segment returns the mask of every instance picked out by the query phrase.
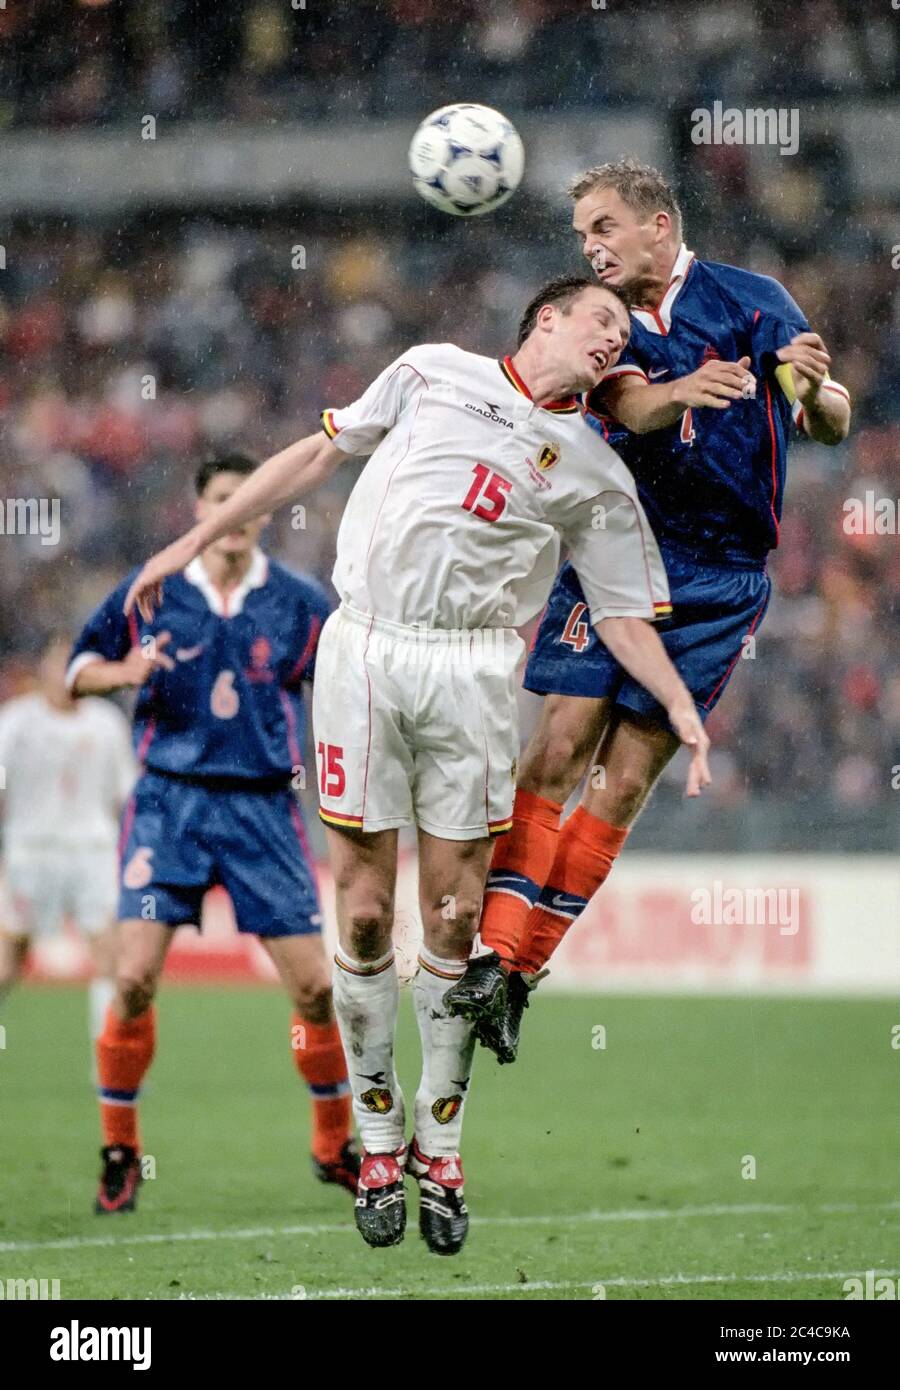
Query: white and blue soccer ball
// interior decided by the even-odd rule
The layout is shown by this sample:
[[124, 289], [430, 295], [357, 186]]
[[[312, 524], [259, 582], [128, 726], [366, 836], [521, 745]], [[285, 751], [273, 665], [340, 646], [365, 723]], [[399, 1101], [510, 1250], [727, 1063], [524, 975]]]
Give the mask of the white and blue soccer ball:
[[498, 111], [480, 104], [460, 103], [439, 108], [419, 125], [409, 148], [409, 161], [415, 187], [421, 196], [437, 208], [456, 216], [477, 216], [493, 210], [507, 200], [520, 184], [524, 169], [524, 151], [521, 139], [512, 123]]

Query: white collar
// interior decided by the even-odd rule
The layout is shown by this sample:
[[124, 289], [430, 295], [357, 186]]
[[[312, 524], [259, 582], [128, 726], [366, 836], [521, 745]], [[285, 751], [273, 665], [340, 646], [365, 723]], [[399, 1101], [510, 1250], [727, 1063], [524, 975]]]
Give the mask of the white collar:
[[632, 310], [633, 314], [648, 331], [661, 335], [667, 335], [671, 328], [673, 306], [695, 257], [683, 242], [673, 266], [672, 273], [668, 287], [662, 300], [654, 311], [639, 309]]
[[233, 617], [240, 613], [247, 595], [251, 590], [263, 587], [268, 577], [268, 559], [260, 548], [255, 546], [247, 573], [239, 585], [225, 594], [215, 586], [204, 565], [201, 556], [195, 557], [187, 566], [183, 572], [186, 579], [200, 589], [214, 614], [224, 617]]

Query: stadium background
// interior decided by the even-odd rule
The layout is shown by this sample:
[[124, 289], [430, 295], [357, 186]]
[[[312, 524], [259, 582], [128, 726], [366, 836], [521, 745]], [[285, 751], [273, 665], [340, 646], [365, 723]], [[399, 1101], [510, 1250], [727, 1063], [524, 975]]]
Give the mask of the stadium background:
[[[875, 996], [879, 1030], [897, 1010], [876, 1000], [900, 986], [900, 784], [900, 546], [897, 535], [847, 535], [842, 506], [851, 497], [900, 498], [900, 308], [896, 245], [900, 240], [900, 17], [886, 0], [798, 0], [792, 4], [657, 0], [521, 0], [511, 4], [418, 0], [292, 5], [285, 0], [206, 5], [184, 0], [23, 0], [0, 11], [0, 497], [60, 497], [63, 525], [58, 546], [25, 535], [0, 537], [0, 699], [27, 688], [42, 635], [79, 622], [122, 575], [189, 521], [193, 467], [204, 453], [238, 447], [265, 456], [314, 427], [321, 407], [349, 400], [408, 343], [446, 339], [498, 356], [507, 349], [521, 308], [542, 278], [579, 265], [564, 190], [569, 174], [626, 152], [656, 163], [673, 178], [685, 212], [687, 244], [700, 255], [777, 276], [823, 335], [855, 404], [852, 438], [837, 450], [798, 440], [792, 450], [781, 543], [771, 563], [776, 595], [757, 644], [710, 721], [715, 784], [698, 805], [683, 803], [681, 761], [668, 769], [616, 872], [556, 969], [556, 984], [592, 990], [852, 992]], [[484, 220], [447, 219], [416, 200], [406, 175], [405, 147], [420, 117], [453, 98], [490, 102], [515, 120], [526, 144], [526, 184], [509, 204]], [[794, 1088], [819, 1087], [830, 1135], [850, 1119], [827, 1090], [826, 1076], [876, 1114], [879, 1069], [841, 1050], [872, 1022], [848, 1003], [805, 1020], [841, 1057], [821, 1064], [794, 1014], [753, 1014], [755, 1086], [766, 1086], [759, 1036], [791, 1038]], [[714, 881], [798, 888], [802, 920], [795, 936], [760, 927], [700, 933], [690, 925], [691, 890]], [[720, 98], [726, 106], [798, 108], [800, 151], [690, 143], [690, 111]], [[356, 475], [352, 464], [306, 502], [305, 528], [278, 517], [267, 542], [285, 563], [328, 580], [342, 503]], [[214, 900], [206, 942], [185, 931], [174, 973], [239, 978], [263, 972], [256, 950], [232, 938], [225, 908]], [[692, 1097], [701, 1118], [707, 1084], [725, 1095], [744, 1064], [721, 1038], [728, 1012], [691, 1015]], [[881, 1111], [846, 1162], [845, 1197], [864, 1168], [875, 1200], [888, 1139]], [[638, 1003], [635, 1029], [658, 1058], [667, 1047], [668, 1015]], [[73, 943], [43, 960], [45, 974], [76, 974], [84, 965]], [[796, 1157], [789, 1116], [774, 1106], [787, 1165]], [[548, 1011], [548, 1041], [565, 1053], [567, 1019]], [[704, 1145], [696, 1134], [695, 1170], [683, 1192], [701, 1198]], [[828, 1193], [838, 1159], [799, 1186]], [[401, 926], [412, 930], [415, 911], [407, 864]], [[698, 1059], [718, 1039], [721, 1073], [708, 1076]], [[311, 781], [305, 799], [315, 845], [323, 849]], [[522, 696], [523, 733], [535, 718], [534, 700]], [[785, 1058], [769, 1058], [776, 1090]]]

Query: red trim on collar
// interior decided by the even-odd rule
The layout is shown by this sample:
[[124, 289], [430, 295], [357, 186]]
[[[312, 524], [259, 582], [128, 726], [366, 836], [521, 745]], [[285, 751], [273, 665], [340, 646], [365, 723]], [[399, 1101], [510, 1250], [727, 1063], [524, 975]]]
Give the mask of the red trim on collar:
[[533, 400], [532, 394], [522, 378], [514, 366], [510, 355], [506, 355], [500, 363], [501, 369], [516, 389], [530, 400]]
[[[515, 388], [528, 399], [533, 401], [533, 397], [528, 387], [514, 366], [510, 356], [506, 355], [499, 364], [506, 377]], [[573, 395], [564, 400], [555, 400], [544, 403], [540, 408], [550, 411], [576, 410], [578, 406], [577, 398]]]

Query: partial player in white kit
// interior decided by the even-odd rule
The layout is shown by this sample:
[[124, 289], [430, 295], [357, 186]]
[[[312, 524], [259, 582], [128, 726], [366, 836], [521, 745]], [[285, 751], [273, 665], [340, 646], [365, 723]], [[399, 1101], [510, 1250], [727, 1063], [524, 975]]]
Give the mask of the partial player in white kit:
[[[688, 781], [698, 787], [708, 781], [705, 736], [692, 701], [650, 624], [670, 608], [664, 567], [626, 465], [588, 427], [575, 394], [597, 385], [629, 340], [629, 316], [616, 293], [575, 276], [547, 285], [524, 312], [516, 355], [499, 362], [447, 345], [414, 347], [387, 368], [354, 405], [322, 413], [325, 435], [311, 436], [272, 458], [212, 517], [148, 562], [128, 596], [148, 616], [163, 582], [224, 531], [298, 495], [328, 477], [345, 454], [371, 454], [344, 510], [333, 579], [342, 601], [320, 636], [313, 710], [321, 806], [336, 883], [339, 938], [334, 998], [351, 1077], [355, 1113], [365, 1149], [356, 1208], [357, 1225], [369, 1245], [395, 1245], [405, 1230], [404, 1169], [421, 1184], [420, 1229], [431, 1251], [448, 1255], [460, 1250], [468, 1228], [459, 1146], [474, 1043], [471, 1024], [447, 1014], [442, 995], [464, 971], [476, 928], [495, 835], [511, 824], [517, 752], [516, 671], [524, 646], [514, 629], [541, 608], [556, 572], [562, 539], [580, 577], [597, 631], [629, 672], [663, 701], [676, 732], [694, 752]], [[417, 825], [424, 943], [413, 988], [423, 1054], [411, 1148], [406, 1150], [404, 1104], [392, 1060], [399, 988], [392, 947], [398, 829]]]
[[135, 781], [136, 769], [127, 719], [116, 707], [100, 699], [74, 700], [64, 683], [71, 638], [57, 634], [50, 639], [41, 657], [38, 691], [9, 700], [0, 710], [0, 766], [3, 770], [3, 871], [6, 898], [0, 920], [0, 998], [13, 984], [22, 970], [33, 939], [59, 933], [67, 916], [84, 935], [92, 952], [93, 976], [89, 990], [91, 1039], [98, 1037], [113, 988], [113, 938], [117, 892], [117, 845], [120, 814]]

